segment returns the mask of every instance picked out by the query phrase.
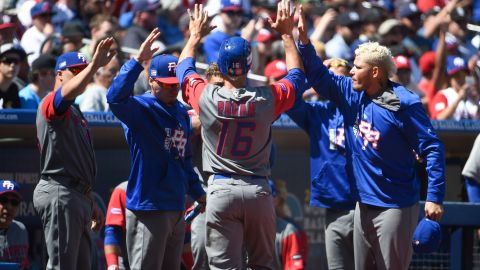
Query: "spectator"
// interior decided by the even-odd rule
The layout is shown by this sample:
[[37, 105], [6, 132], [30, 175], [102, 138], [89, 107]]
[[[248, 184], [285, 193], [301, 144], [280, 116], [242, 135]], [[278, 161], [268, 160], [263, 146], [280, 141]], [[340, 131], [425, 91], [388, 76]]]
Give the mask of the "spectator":
[[467, 83], [466, 78], [468, 74], [468, 67], [466, 61], [459, 56], [452, 55], [447, 58], [447, 65], [446, 69], [449, 83], [449, 87], [438, 92], [433, 99], [433, 103], [430, 108], [431, 118], [441, 120], [450, 119], [458, 120], [465, 119], [479, 119], [480, 115], [478, 90], [473, 84]]
[[398, 13], [401, 24], [405, 27], [406, 37], [402, 42], [406, 48], [418, 58], [425, 52], [431, 49], [431, 42], [424, 37], [417, 34], [419, 30], [423, 25], [421, 17], [421, 13], [415, 4], [410, 2], [411, 3], [406, 3], [399, 7], [399, 11]]
[[20, 102], [21, 105], [20, 108], [25, 109], [37, 109], [40, 102], [47, 94], [49, 92], [53, 89], [55, 81], [55, 75], [54, 71], [56, 63], [56, 59], [52, 56], [47, 54], [43, 54], [32, 62], [32, 69], [30, 75], [30, 84], [28, 85], [19, 92]]
[[333, 57], [342, 58], [348, 61], [352, 61], [353, 57], [350, 46], [359, 36], [361, 29], [361, 23], [359, 14], [353, 11], [350, 11], [339, 14], [336, 20], [336, 33], [332, 39], [325, 44], [326, 53], [327, 57], [331, 58]]
[[54, 13], [52, 18], [52, 22], [55, 29], [55, 32], [59, 33], [63, 27], [65, 23], [70, 22], [78, 16], [76, 8], [76, 1], [70, 0], [57, 0], [54, 5], [53, 8]]
[[126, 197], [127, 181], [124, 181], [115, 187], [110, 197], [106, 216], [105, 227], [104, 249], [108, 270], [126, 270], [130, 269], [128, 259], [126, 245], [126, 218], [125, 214], [126, 204]]
[[37, 113], [37, 135], [40, 152], [40, 159], [41, 177], [33, 193], [33, 204], [41, 219], [45, 237], [46, 247], [49, 257], [46, 269], [88, 269], [92, 266], [91, 255], [91, 240], [89, 230], [99, 231], [103, 225], [103, 216], [94, 199], [91, 191], [96, 179], [96, 164], [92, 141], [87, 122], [77, 107], [73, 105], [75, 98], [83, 92], [97, 70], [108, 63], [115, 54], [109, 51], [114, 39], [106, 39], [101, 42], [97, 48], [91, 63], [87, 64], [86, 58], [80, 53], [72, 52], [61, 55], [57, 60], [55, 90], [46, 96], [39, 106]]
[[16, 25], [10, 21], [6, 21], [6, 20], [2, 18], [2, 14], [0, 12], [0, 45], [2, 44], [9, 43], [13, 43], [15, 38], [15, 35]]
[[85, 36], [85, 32], [81, 26], [78, 22], [68, 22], [63, 25], [61, 33], [59, 37], [55, 35], [49, 35], [43, 43], [40, 49], [41, 53], [45, 53], [50, 54], [57, 57], [64, 53], [71, 52], [79, 51], [82, 46], [82, 40]]
[[220, 48], [221, 43], [228, 38], [237, 35], [242, 21], [243, 12], [242, 5], [242, 0], [237, 1], [233, 0], [221, 0], [221, 7], [219, 16], [220, 16], [222, 22], [221, 26], [218, 30], [213, 32], [206, 37], [204, 41], [203, 48], [207, 63], [217, 62], [218, 56], [218, 52]]
[[41, 2], [36, 4], [31, 8], [30, 12], [32, 19], [32, 26], [26, 30], [22, 37], [21, 41], [21, 45], [27, 53], [28, 57], [28, 61], [31, 66], [32, 62], [39, 56], [41, 52], [40, 50], [42, 45], [49, 35], [51, 35], [55, 32], [53, 26], [51, 22], [51, 18], [54, 13], [51, 8], [49, 2]]
[[416, 84], [412, 82], [412, 76], [410, 59], [406, 56], [402, 55], [398, 55], [392, 58], [398, 71], [392, 76], [391, 80], [405, 86], [410, 90], [417, 94], [421, 98], [422, 104], [426, 105], [426, 98], [424, 93], [418, 88]]
[[[126, 206], [127, 248], [131, 269], [179, 269], [185, 231], [183, 215], [186, 193], [204, 206], [205, 200], [205, 193], [192, 166], [190, 139], [192, 135], [187, 110], [177, 100], [179, 86], [175, 74], [177, 58], [170, 55], [158, 55], [151, 59], [155, 51], [152, 46], [161, 33], [155, 28], [141, 45], [138, 55], [123, 65], [119, 74], [114, 80], [107, 94], [107, 100], [115, 116], [122, 122], [132, 155], [132, 165], [127, 190]], [[143, 69], [142, 65], [150, 61], [149, 74], [149, 84], [151, 92], [138, 96], [132, 96], [134, 84]]]
[[267, 78], [267, 84], [269, 85], [279, 80], [285, 76], [288, 72], [286, 62], [283, 60], [274, 60], [266, 65], [264, 74]]
[[20, 269], [27, 269], [28, 265], [28, 247], [29, 249], [28, 233], [24, 224], [14, 219], [16, 217], [22, 197], [20, 193], [20, 188], [19, 184], [12, 180], [0, 180], [0, 268], [2, 268], [2, 262], [17, 263]]
[[11, 43], [0, 45], [0, 109], [20, 108], [19, 87], [14, 81], [19, 71], [19, 63], [24, 55], [24, 51], [20, 48]]
[[[380, 25], [384, 19], [381, 12], [378, 8], [368, 5], [363, 10], [361, 14], [361, 22], [362, 20], [361, 32], [357, 40], [354, 41], [351, 46], [352, 54], [359, 45], [369, 41], [378, 41], [378, 29]], [[321, 58], [324, 59], [326, 58]]]
[[90, 29], [91, 36], [91, 40], [89, 44], [84, 45], [79, 51], [86, 56], [88, 60], [91, 60], [96, 47], [101, 40], [107, 37], [112, 37], [117, 30], [118, 24], [116, 17], [106, 16], [101, 14], [97, 14], [99, 15], [94, 16], [89, 25]]
[[88, 85], [85, 91], [82, 95], [80, 99], [79, 105], [82, 112], [104, 111], [103, 112], [109, 111], [109, 106], [107, 102], [106, 96], [108, 89], [112, 83], [113, 79], [117, 74], [120, 68], [120, 63], [117, 57], [115, 57], [106, 65], [98, 69], [94, 76], [94, 82]]
[[448, 32], [456, 39], [458, 43], [457, 52], [463, 59], [468, 59], [477, 53], [478, 49], [473, 46], [471, 42], [471, 38], [467, 34], [467, 29], [468, 15], [466, 10], [461, 7], [457, 6], [452, 11], [450, 14], [451, 21], [448, 27]]
[[[151, 31], [156, 27], [157, 23], [157, 16], [156, 14], [157, 10], [160, 6], [160, 2], [156, 0], [155, 1], [139, 0], [133, 4], [132, 12], [134, 17], [133, 20], [133, 25], [127, 29], [123, 37], [122, 45], [126, 47], [135, 49], [139, 48], [141, 44], [145, 41]], [[156, 46], [158, 46], [160, 51], [164, 50], [165, 45], [158, 40], [156, 42]]]

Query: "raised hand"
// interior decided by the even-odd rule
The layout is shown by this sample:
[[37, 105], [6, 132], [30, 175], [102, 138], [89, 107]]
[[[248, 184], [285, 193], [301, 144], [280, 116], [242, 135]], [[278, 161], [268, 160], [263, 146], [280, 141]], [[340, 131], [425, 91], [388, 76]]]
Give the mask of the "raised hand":
[[100, 41], [100, 42], [96, 49], [92, 59], [91, 65], [96, 69], [97, 69], [109, 63], [112, 58], [116, 55], [116, 51], [110, 50], [111, 47], [115, 39], [111, 38], [107, 38]]
[[268, 22], [269, 22], [272, 29], [274, 29], [282, 35], [292, 35], [293, 30], [294, 26], [294, 17], [295, 9], [294, 7], [292, 11], [290, 8], [290, 0], [283, 0], [278, 3], [277, 8], [277, 15], [275, 23], [271, 18], [268, 18]]
[[309, 40], [308, 38], [306, 20], [303, 11], [303, 7], [304, 6], [300, 5], [299, 10], [299, 16], [298, 27], [299, 39], [302, 44], [307, 44]]
[[152, 47], [154, 42], [157, 40], [161, 33], [160, 32], [158, 28], [153, 29], [151, 32], [144, 42], [141, 44], [138, 55], [137, 54], [136, 60], [141, 63], [150, 60], [154, 54], [158, 49], [158, 47]]
[[203, 8], [203, 4], [195, 4], [193, 13], [189, 8], [187, 11], [190, 19], [189, 24], [190, 36], [196, 36], [201, 39], [202, 38], [210, 33], [216, 26], [211, 26], [209, 20], [208, 16], [208, 12]]

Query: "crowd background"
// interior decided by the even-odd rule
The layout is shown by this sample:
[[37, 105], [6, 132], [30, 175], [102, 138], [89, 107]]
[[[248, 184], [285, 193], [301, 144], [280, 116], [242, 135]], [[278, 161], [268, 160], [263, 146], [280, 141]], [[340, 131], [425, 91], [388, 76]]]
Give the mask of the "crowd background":
[[[0, 109], [36, 109], [41, 99], [53, 88], [55, 61], [60, 54], [71, 51], [81, 51], [89, 60], [98, 43], [104, 38], [112, 36], [117, 40], [114, 47], [118, 54], [114, 60], [99, 70], [85, 92], [76, 102], [84, 112], [99, 111], [109, 111], [105, 96], [108, 88], [122, 64], [132, 56], [153, 28], [158, 27], [162, 33], [158, 41], [159, 53], [179, 54], [188, 35], [188, 16], [185, 10], [197, 3], [204, 3], [217, 29], [204, 40], [203, 46], [199, 49], [197, 62], [209, 64], [215, 62], [218, 48], [222, 40], [233, 35], [239, 35], [251, 41], [253, 49], [253, 63], [250, 84], [259, 85], [277, 80], [287, 73], [281, 39], [269, 27], [266, 18], [275, 16], [276, 0], [230, 0], [231, 10], [220, 10], [220, 0], [173, 0], [151, 1], [105, 0], [14, 1], [4, 0], [0, 4]], [[346, 75], [352, 64], [354, 50], [362, 43], [368, 41], [378, 41], [392, 50], [398, 71], [393, 79], [405, 85], [420, 96], [427, 112], [432, 119], [480, 119], [478, 83], [480, 65], [479, 58], [480, 36], [475, 30], [475, 25], [480, 23], [480, 1], [474, 0], [454, 1], [431, 0], [407, 1], [362, 1], [348, 0], [314, 1], [297, 1], [303, 5], [308, 21], [310, 38], [317, 52], [331, 69], [343, 69]], [[148, 89], [146, 74], [139, 77], [134, 92], [139, 95]], [[312, 102], [320, 98], [312, 91], [307, 91], [303, 97]]]
[[[204, 1], [213, 25], [218, 26], [204, 41], [198, 53], [197, 63], [215, 63], [220, 42], [233, 35], [239, 35], [252, 42], [253, 60], [251, 85], [263, 84], [286, 74], [283, 48], [280, 38], [269, 27], [266, 18], [275, 16], [276, 0], [243, 0], [217, 1], [195, 0], [123, 0], [113, 1], [105, 0], [7, 1], [0, 3], [0, 63], [4, 68], [0, 68], [0, 108], [22, 108], [35, 109], [39, 101], [51, 90], [54, 80], [53, 59], [62, 53], [70, 51], [81, 51], [89, 60], [99, 41], [112, 35], [116, 41], [114, 48], [120, 53], [112, 63], [98, 71], [85, 93], [76, 100], [82, 111], [108, 111], [105, 94], [119, 67], [134, 54], [149, 32], [157, 26], [162, 32], [157, 42], [159, 53], [179, 54], [188, 35], [188, 17], [186, 9]], [[480, 118], [478, 87], [480, 37], [475, 26], [480, 22], [480, 1], [470, 0], [421, 0], [417, 2], [405, 0], [370, 1], [350, 0], [331, 0], [327, 1], [301, 0], [308, 22], [310, 37], [322, 59], [340, 58], [346, 61], [335, 61], [335, 65], [344, 66], [348, 71], [351, 67], [353, 52], [358, 45], [367, 41], [377, 41], [390, 48], [394, 56], [398, 71], [393, 80], [400, 82], [420, 96], [427, 112], [432, 119], [476, 119]], [[140, 94], [147, 90], [146, 76], [140, 76], [134, 93]], [[315, 100], [319, 97], [308, 90], [304, 97], [308, 100]], [[225, 1], [230, 8], [221, 10]]]

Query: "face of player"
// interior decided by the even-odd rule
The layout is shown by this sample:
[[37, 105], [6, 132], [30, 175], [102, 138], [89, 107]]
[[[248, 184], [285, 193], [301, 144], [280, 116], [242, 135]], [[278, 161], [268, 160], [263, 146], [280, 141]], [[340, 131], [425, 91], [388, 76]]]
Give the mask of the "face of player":
[[67, 69], [58, 71], [57, 75], [63, 85], [73, 78], [75, 76], [81, 72], [81, 71], [87, 67], [87, 65], [82, 65], [84, 66], [78, 66], [66, 68]]
[[357, 56], [354, 61], [354, 65], [352, 69], [350, 71], [350, 75], [352, 76], [353, 88], [354, 90], [359, 91], [365, 90], [369, 89], [373, 82], [373, 67], [369, 64], [362, 60], [361, 56]]
[[9, 227], [12, 222], [13, 219], [17, 214], [19, 206], [20, 200], [16, 195], [6, 193], [8, 194], [1, 195], [0, 198], [0, 228], [4, 229]]
[[173, 105], [177, 99], [179, 88], [180, 87], [178, 83], [173, 84], [169, 84], [163, 83], [154, 79], [150, 78], [149, 82], [151, 87], [152, 93], [155, 97], [156, 97], [162, 102], [168, 105]]

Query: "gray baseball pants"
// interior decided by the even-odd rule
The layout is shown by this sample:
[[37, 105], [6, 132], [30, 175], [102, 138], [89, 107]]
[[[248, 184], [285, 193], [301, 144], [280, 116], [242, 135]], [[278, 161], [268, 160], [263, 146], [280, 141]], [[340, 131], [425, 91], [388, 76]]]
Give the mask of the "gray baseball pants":
[[412, 237], [418, 221], [419, 204], [417, 203], [412, 206], [403, 208], [383, 208], [357, 203], [354, 216], [354, 245], [355, 269], [360, 270], [382, 269], [397, 270], [403, 270], [408, 269], [411, 259], [413, 251], [412, 244]]
[[245, 269], [245, 249], [247, 253], [247, 258], [246, 266], [252, 269], [273, 269], [273, 258], [275, 250], [276, 217], [271, 194], [271, 189], [266, 178], [232, 175], [231, 178], [214, 175], [209, 178], [206, 212], [207, 240], [206, 249], [209, 259], [210, 269]]
[[147, 269], [162, 269], [167, 270], [176, 269], [180, 269], [181, 261], [181, 257], [185, 232], [185, 224], [182, 211], [133, 211], [126, 208], [126, 240], [128, 257], [130, 265], [130, 269], [134, 270]]
[[347, 210], [330, 208], [326, 209], [325, 224], [325, 240], [328, 269], [333, 270], [341, 269], [346, 270], [354, 270], [354, 260], [353, 237], [354, 210]]
[[208, 256], [207, 255], [205, 245], [206, 247], [206, 226], [205, 213], [201, 213], [195, 218], [194, 218], [191, 224], [191, 245], [192, 253], [194, 260], [194, 264], [192, 270], [209, 270]]
[[46, 269], [90, 269], [91, 265], [91, 254], [92, 244], [89, 234], [93, 205], [91, 200], [85, 195], [79, 192], [52, 181], [40, 180], [34, 191], [33, 198], [34, 206], [41, 219], [45, 238], [46, 246], [49, 258]]

